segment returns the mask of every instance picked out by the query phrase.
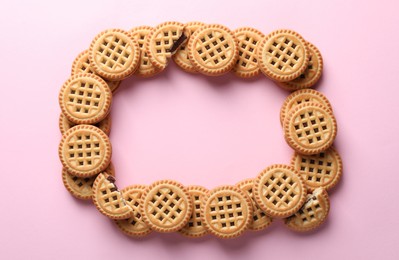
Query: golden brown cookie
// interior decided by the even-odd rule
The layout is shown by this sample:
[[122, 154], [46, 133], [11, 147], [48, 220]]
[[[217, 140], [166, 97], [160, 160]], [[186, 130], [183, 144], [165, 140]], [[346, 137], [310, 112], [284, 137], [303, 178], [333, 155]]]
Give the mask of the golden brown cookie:
[[145, 48], [149, 58], [152, 64], [159, 70], [163, 70], [167, 67], [168, 62], [176, 48], [182, 44], [186, 40], [185, 37], [186, 37], [183, 33], [184, 28], [184, 24], [177, 22], [165, 22], [155, 27], [148, 36], [145, 44]]
[[318, 227], [323, 223], [324, 223], [328, 215], [330, 208], [330, 204], [328, 195], [326, 191], [321, 188], [316, 188], [312, 194], [308, 194], [305, 204], [301, 208], [300, 210], [293, 215], [284, 220], [286, 226], [295, 231], [303, 232], [312, 230]]
[[96, 73], [107, 80], [118, 81], [127, 77], [135, 71], [139, 65], [140, 55], [140, 50], [137, 42], [133, 38], [130, 33], [120, 29], [109, 29], [102, 32], [95, 37], [90, 46], [89, 55], [90, 64]]
[[310, 102], [306, 102], [297, 106], [291, 110], [286, 117], [283, 124], [284, 130], [284, 137], [289, 146], [297, 152], [303, 154], [317, 154], [328, 149], [334, 142], [337, 132], [337, 124], [333, 113], [326, 107], [320, 104]]
[[[101, 121], [93, 125], [95, 126], [102, 130], [102, 131], [108, 135], [110, 134], [111, 128], [111, 117], [109, 113], [107, 117], [106, 117]], [[76, 125], [68, 120], [62, 113], [60, 113], [59, 122], [59, 126], [61, 134], [63, 134], [68, 130], [74, 126]]]
[[252, 216], [253, 220], [249, 227], [250, 230], [257, 231], [262, 230], [270, 226], [272, 222], [273, 221], [271, 217], [267, 216], [264, 211], [260, 209], [260, 208], [255, 201], [254, 195], [253, 192], [253, 186], [254, 182], [253, 179], [247, 179], [238, 183], [236, 186], [246, 193], [251, 199], [251, 200], [253, 207], [253, 214]]
[[292, 93], [286, 98], [284, 103], [280, 111], [280, 120], [281, 124], [283, 124], [286, 114], [293, 108], [302, 103], [306, 102], [310, 102], [322, 104], [330, 110], [333, 111], [332, 107], [328, 99], [321, 92], [311, 89], [301, 89], [303, 90], [299, 90]]
[[290, 81], [300, 76], [306, 69], [309, 62], [309, 53], [306, 42], [301, 35], [291, 30], [281, 29], [273, 32], [264, 37], [259, 46], [258, 51], [258, 60], [260, 68], [263, 73], [274, 81], [283, 82]]
[[[182, 69], [187, 72], [193, 73], [197, 72], [195, 68], [191, 63], [189, 59], [187, 47], [187, 43], [185, 43], [180, 46], [180, 47], [172, 57], [176, 64]], [[205, 24], [201, 22], [189, 22], [184, 25], [184, 30], [188, 35], [192, 35], [197, 29]]]
[[339, 181], [341, 177], [342, 173], [342, 162], [341, 158], [336, 150], [332, 147], [331, 147], [325, 151], [318, 154], [312, 155], [304, 155], [295, 153], [291, 160], [291, 164], [300, 174], [304, 180], [307, 188], [311, 191], [315, 190], [317, 188], [321, 187], [328, 190], [334, 187]]
[[177, 231], [185, 226], [188, 222], [191, 216], [192, 210], [192, 201], [190, 195], [185, 187], [181, 184], [177, 182], [168, 180], [160, 180], [147, 187], [140, 201], [140, 212], [142, 213], [143, 221], [152, 229], [159, 232], [172, 232]]
[[92, 188], [93, 192], [92, 200], [97, 209], [104, 215], [111, 219], [117, 220], [118, 219], [126, 219], [130, 217], [134, 214], [133, 210], [126, 202], [121, 193], [118, 189], [114, 183], [116, 178], [106, 173], [100, 173], [95, 180]]
[[140, 50], [140, 56], [141, 54], [140, 62], [138, 68], [135, 72], [134, 74], [141, 77], [151, 77], [159, 73], [160, 72], [150, 61], [147, 53], [145, 49], [145, 43], [149, 34], [154, 30], [154, 28], [149, 26], [140, 26], [134, 28], [129, 31], [133, 37], [138, 43]]
[[121, 231], [127, 235], [134, 237], [142, 237], [147, 235], [153, 231], [144, 223], [142, 219], [142, 215], [139, 208], [140, 204], [141, 197], [146, 187], [147, 186], [141, 185], [132, 185], [121, 190], [122, 195], [127, 204], [132, 208], [134, 213], [131, 217], [127, 219], [115, 220], [116, 225]]
[[309, 88], [316, 84], [320, 78], [322, 74], [323, 66], [323, 61], [322, 56], [320, 52], [317, 47], [307, 41], [307, 45], [309, 52], [309, 62], [305, 71], [297, 78], [291, 81], [285, 82], [280, 82], [277, 84], [281, 87], [290, 91], [294, 91], [300, 89]]
[[[89, 50], [85, 50], [76, 57], [73, 63], [72, 68], [71, 75], [74, 75], [84, 73], [89, 73], [96, 74], [93, 68], [91, 67], [89, 59]], [[119, 81], [109, 81], [105, 80], [105, 81], [113, 93], [114, 92], [119, 88], [121, 82]]]
[[242, 27], [234, 31], [234, 34], [238, 41], [239, 57], [236, 64], [233, 68], [234, 73], [238, 76], [244, 78], [254, 77], [259, 74], [260, 68], [259, 70], [257, 51], [260, 42], [264, 37], [263, 33], [253, 28], [247, 27]]
[[253, 191], [256, 203], [268, 216], [279, 218], [285, 218], [295, 213], [304, 204], [306, 197], [306, 188], [302, 179], [297, 171], [291, 166], [280, 164], [276, 164], [268, 167], [259, 174], [254, 181]]
[[59, 98], [59, 103], [62, 113], [66, 116], [68, 120], [76, 124], [94, 124], [104, 119], [108, 114], [110, 110], [112, 99], [112, 93], [104, 80], [93, 74], [77, 74], [72, 76], [65, 82], [60, 91]]
[[[62, 177], [65, 188], [68, 190], [70, 194], [79, 199], [87, 200], [92, 199], [93, 192], [92, 191], [92, 187], [97, 175], [89, 177], [80, 177], [74, 176], [67, 172], [67, 170], [63, 169], [62, 172]], [[112, 163], [111, 162], [105, 171], [105, 172], [110, 175], [115, 176], [115, 172], [114, 167]]]
[[59, 157], [64, 168], [71, 174], [78, 177], [89, 177], [99, 173], [106, 169], [110, 162], [112, 152], [110, 140], [106, 134], [97, 127], [90, 125], [77, 125], [65, 132], [59, 146]]
[[190, 195], [193, 202], [193, 211], [191, 217], [188, 222], [187, 225], [182, 228], [179, 232], [184, 235], [190, 237], [199, 237], [203, 236], [208, 233], [202, 222], [201, 215], [201, 206], [204, 202], [205, 197], [209, 191], [205, 188], [201, 186], [188, 186], [187, 189]]
[[201, 215], [202, 221], [206, 229], [212, 234], [220, 238], [233, 238], [242, 234], [250, 225], [252, 221], [253, 212], [251, 200], [246, 194], [245, 192], [234, 186], [221, 186], [210, 191], [204, 200], [206, 202], [201, 205]]
[[214, 24], [205, 25], [197, 29], [190, 37], [187, 48], [190, 61], [197, 71], [209, 76], [217, 76], [229, 72], [234, 67], [238, 57], [238, 42], [231, 30], [222, 25]]

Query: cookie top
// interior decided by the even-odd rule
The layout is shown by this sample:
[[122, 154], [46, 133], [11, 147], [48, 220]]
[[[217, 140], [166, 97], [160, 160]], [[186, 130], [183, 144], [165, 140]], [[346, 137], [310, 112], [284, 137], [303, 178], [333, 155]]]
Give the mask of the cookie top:
[[337, 133], [337, 126], [335, 118], [331, 111], [323, 105], [311, 102], [305, 102], [290, 110], [283, 123], [285, 139], [289, 146], [297, 152], [303, 154], [316, 154], [326, 150], [333, 144]]
[[[193, 73], [197, 72], [195, 68], [191, 63], [189, 59], [187, 47], [187, 41], [186, 43], [181, 45], [180, 47], [172, 57], [175, 63], [182, 69], [187, 72]], [[186, 34], [191, 36], [197, 29], [205, 24], [201, 22], [189, 22], [184, 25], [184, 30]]]
[[289, 216], [298, 211], [305, 201], [306, 197], [306, 189], [303, 181], [298, 172], [293, 167], [280, 164], [276, 164], [268, 167], [260, 173], [254, 181], [254, 185], [253, 187], [255, 200], [259, 207], [269, 216], [279, 218], [284, 218]]
[[145, 43], [149, 34], [154, 30], [154, 28], [149, 26], [141, 26], [133, 28], [129, 31], [133, 37], [138, 43], [140, 50], [140, 62], [138, 68], [135, 72], [134, 74], [141, 77], [150, 77], [155, 75], [159, 73], [160, 72], [150, 61], [147, 53], [145, 49]]
[[140, 52], [138, 44], [133, 38], [131, 34], [121, 29], [109, 29], [102, 32], [95, 37], [90, 46], [89, 55], [90, 64], [96, 73], [106, 79], [116, 81], [126, 78], [136, 70], [138, 66], [140, 58]]
[[251, 200], [253, 207], [253, 214], [252, 216], [253, 220], [249, 227], [250, 230], [257, 231], [262, 230], [270, 226], [272, 222], [273, 221], [271, 217], [267, 216], [263, 210], [258, 206], [255, 200], [253, 190], [253, 186], [254, 182], [253, 179], [247, 179], [240, 182], [236, 185], [238, 187], [248, 195], [251, 199]]
[[142, 215], [140, 211], [140, 203], [141, 197], [146, 187], [147, 186], [141, 185], [132, 185], [120, 190], [126, 203], [133, 209], [133, 213], [131, 217], [127, 219], [115, 220], [116, 225], [121, 231], [127, 235], [134, 237], [142, 237], [147, 235], [153, 231], [148, 226], [142, 219]]
[[[111, 126], [112, 122], [111, 121], [111, 117], [109, 113], [104, 119], [94, 125], [104, 132], [105, 134], [109, 135], [111, 130]], [[63, 134], [68, 130], [74, 126], [76, 125], [68, 120], [62, 113], [60, 113], [59, 122], [59, 127], [61, 134]]]
[[315, 45], [311, 44], [312, 43], [307, 42], [307, 46], [309, 51], [309, 62], [305, 71], [297, 78], [291, 81], [285, 82], [280, 82], [279, 85], [283, 88], [292, 91], [311, 87], [317, 83], [320, 78], [322, 74], [323, 66], [323, 61], [322, 56], [320, 52]]
[[260, 68], [263, 73], [274, 81], [283, 82], [290, 81], [300, 76], [306, 69], [309, 62], [309, 53], [306, 42], [301, 35], [291, 30], [284, 29], [280, 30], [277, 30], [267, 35], [260, 43], [258, 51], [258, 59]]
[[190, 38], [187, 47], [190, 61], [197, 71], [209, 76], [214, 76], [221, 75], [228, 72], [234, 67], [238, 57], [238, 42], [232, 31], [223, 25], [213, 24], [209, 24], [198, 28]]
[[295, 231], [303, 232], [312, 230], [318, 227], [323, 223], [324, 223], [328, 215], [330, 208], [330, 204], [328, 194], [323, 188], [319, 188], [314, 190], [312, 194], [308, 194], [305, 204], [293, 215], [287, 218], [284, 222], [286, 226]]
[[210, 233], [220, 238], [233, 238], [239, 236], [246, 230], [247, 230], [252, 221], [253, 210], [250, 198], [241, 190], [234, 186], [221, 186], [210, 191], [204, 200], [204, 202], [201, 207], [201, 216], [205, 227]]
[[162, 70], [166, 68], [169, 59], [172, 55], [172, 49], [177, 41], [181, 38], [183, 34], [184, 24], [177, 22], [172, 22], [163, 23], [156, 26], [154, 30], [149, 34], [145, 44], [145, 48], [149, 58], [151, 62], [157, 69]]
[[201, 210], [201, 206], [204, 202], [205, 197], [209, 191], [205, 187], [194, 185], [196, 186], [188, 186], [187, 189], [190, 195], [193, 202], [193, 211], [191, 217], [188, 222], [179, 232], [184, 235], [190, 237], [200, 237], [206, 235], [207, 231], [202, 222], [201, 215], [200, 216]]
[[[91, 67], [89, 57], [89, 50], [85, 50], [76, 57], [74, 61], [72, 66], [71, 75], [74, 75], [83, 73], [87, 73], [96, 74], [93, 68]], [[109, 81], [105, 80], [105, 81], [113, 93], [114, 92], [115, 92], [119, 86], [120, 85], [120, 81]]]
[[239, 57], [236, 64], [233, 68], [234, 73], [238, 76], [244, 78], [254, 77], [259, 74], [260, 69], [258, 63], [257, 49], [260, 41], [264, 38], [264, 34], [256, 29], [249, 27], [242, 27], [234, 31], [234, 34], [238, 41]]
[[334, 187], [339, 181], [341, 177], [342, 173], [342, 162], [341, 158], [336, 150], [332, 147], [331, 147], [325, 151], [318, 154], [312, 155], [304, 155], [296, 153], [292, 156], [291, 164], [300, 174], [304, 180], [307, 188], [311, 191], [315, 190], [317, 188], [321, 187], [328, 190]]
[[112, 99], [112, 94], [106, 82], [98, 76], [86, 73], [84, 74], [77, 74], [69, 78], [62, 87], [59, 94], [59, 103], [62, 113], [66, 116], [68, 120], [76, 124], [94, 124], [104, 119], [108, 114], [110, 110]]
[[90, 177], [106, 169], [110, 162], [112, 152], [110, 140], [105, 133], [95, 126], [87, 125], [77, 125], [68, 130], [63, 136], [59, 146], [59, 157], [64, 168], [71, 174], [80, 177]]
[[283, 105], [280, 111], [280, 120], [281, 124], [283, 124], [285, 117], [291, 109], [302, 103], [309, 102], [318, 103], [323, 105], [329, 109], [329, 110], [333, 111], [332, 107], [328, 99], [321, 92], [311, 89], [303, 89], [294, 92], [289, 95], [285, 100]]
[[92, 199], [94, 204], [99, 211], [101, 213], [111, 219], [126, 219], [133, 215], [133, 209], [127, 204], [122, 195], [114, 183], [115, 181], [114, 177], [105, 173], [100, 173], [96, 178], [93, 185], [93, 194]]
[[167, 180], [160, 180], [147, 187], [142, 196], [140, 203], [140, 210], [142, 214], [144, 222], [152, 229], [164, 233], [177, 231], [185, 226], [188, 222], [191, 216], [192, 210], [192, 201], [190, 195], [185, 187], [181, 184], [175, 181]]

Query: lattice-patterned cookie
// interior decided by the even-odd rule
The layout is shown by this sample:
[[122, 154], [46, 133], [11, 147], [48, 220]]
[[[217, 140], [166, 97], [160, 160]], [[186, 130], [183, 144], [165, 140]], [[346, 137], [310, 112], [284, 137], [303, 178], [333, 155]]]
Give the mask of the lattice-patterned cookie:
[[291, 165], [297, 170], [298, 170], [305, 182], [307, 188], [312, 191], [317, 188], [321, 187], [328, 190], [334, 187], [339, 181], [341, 177], [342, 173], [342, 161], [340, 156], [336, 150], [332, 147], [331, 147], [325, 151], [315, 155], [304, 155], [296, 153], [292, 156]]
[[191, 216], [192, 210], [192, 200], [186, 188], [178, 182], [166, 180], [162, 180], [154, 183], [147, 188], [142, 196], [140, 203], [140, 211], [142, 214], [143, 220], [150, 228], [159, 232], [172, 232], [177, 231], [184, 227], [188, 222]]
[[104, 119], [108, 114], [110, 110], [112, 99], [112, 94], [106, 82], [98, 76], [85, 73], [87, 74], [77, 74], [71, 77], [65, 82], [60, 91], [59, 98], [59, 103], [62, 113], [66, 116], [68, 120], [76, 124], [94, 124]]
[[249, 227], [250, 230], [257, 231], [262, 230], [270, 226], [272, 222], [273, 221], [271, 217], [267, 216], [263, 210], [258, 206], [255, 200], [253, 192], [253, 186], [254, 182], [253, 179], [247, 179], [238, 183], [236, 186], [246, 193], [251, 199], [251, 200], [253, 207], [253, 214], [252, 216], [253, 220]]
[[305, 71], [297, 78], [291, 81], [285, 82], [279, 82], [278, 85], [285, 89], [292, 91], [311, 87], [317, 83], [320, 78], [322, 74], [323, 66], [323, 61], [322, 56], [320, 52], [315, 45], [311, 44], [312, 43], [307, 42], [307, 46], [309, 51], [309, 62]]
[[140, 62], [138, 68], [135, 72], [134, 74], [141, 77], [150, 77], [155, 75], [159, 73], [160, 72], [150, 61], [147, 53], [145, 49], [145, 43], [149, 34], [154, 30], [154, 28], [149, 26], [141, 26], [133, 28], [129, 31], [133, 37], [138, 43], [140, 50], [140, 57], [141, 55]]
[[286, 98], [284, 103], [280, 111], [280, 121], [282, 125], [283, 123], [285, 118], [289, 111], [298, 105], [303, 103], [308, 102], [318, 103], [323, 105], [329, 109], [331, 111], [333, 111], [332, 107], [329, 101], [321, 92], [311, 89], [301, 89], [303, 90], [299, 90], [292, 93]]
[[147, 235], [152, 232], [148, 225], [144, 223], [142, 219], [142, 215], [139, 210], [141, 197], [146, 187], [147, 186], [141, 185], [132, 185], [121, 190], [123, 197], [126, 202], [133, 210], [133, 214], [130, 218], [126, 219], [119, 220], [115, 220], [116, 224], [121, 231], [126, 234], [133, 237], [142, 237]]
[[277, 164], [268, 167], [260, 173], [254, 181], [253, 189], [255, 200], [259, 207], [268, 215], [272, 217], [283, 218], [287, 217], [298, 211], [305, 201], [306, 197], [306, 188], [302, 179], [297, 171], [293, 167], [281, 164]]
[[186, 226], [183, 227], [179, 232], [184, 235], [190, 237], [200, 237], [206, 235], [207, 231], [202, 222], [201, 215], [201, 206], [204, 202], [205, 195], [210, 191], [205, 188], [201, 186], [188, 186], [187, 189], [191, 197], [193, 204], [193, 211], [191, 217]]
[[210, 25], [205, 25], [197, 29], [191, 36], [187, 46], [190, 61], [197, 71], [209, 76], [215, 76], [224, 74], [231, 70], [234, 66], [238, 58], [238, 42], [231, 30], [224, 26], [216, 24], [212, 24]]
[[309, 62], [309, 53], [306, 42], [301, 35], [291, 30], [277, 30], [266, 36], [261, 42], [258, 49], [258, 60], [261, 71], [267, 76], [273, 80], [280, 82], [285, 82], [290, 81], [300, 76], [306, 69]]
[[283, 123], [285, 140], [290, 146], [293, 149], [297, 152], [303, 154], [317, 154], [328, 149], [334, 142], [337, 132], [337, 126], [335, 118], [332, 112], [326, 107], [320, 104], [309, 102], [305, 102], [290, 110]]
[[328, 215], [330, 208], [330, 204], [328, 194], [323, 188], [319, 188], [314, 190], [312, 194], [307, 194], [307, 199], [304, 205], [293, 215], [284, 220], [286, 226], [293, 230], [303, 232], [312, 230], [318, 227], [323, 223], [324, 223]]
[[96, 73], [102, 77], [109, 80], [116, 81], [126, 78], [136, 70], [138, 66], [140, 58], [140, 50], [137, 42], [133, 38], [131, 34], [123, 30], [117, 29], [110, 29], [102, 32], [95, 37], [90, 46], [89, 55], [90, 64]]
[[[93, 125], [99, 128], [101, 130], [108, 135], [110, 134], [111, 128], [111, 124], [112, 122], [110, 114], [107, 114], [109, 115], [99, 122]], [[68, 130], [74, 126], [76, 125], [68, 120], [62, 113], [60, 113], [59, 122], [59, 127], [61, 134], [63, 134]]]
[[221, 238], [233, 238], [239, 236], [246, 230], [247, 230], [252, 221], [253, 212], [251, 200], [246, 194], [245, 192], [234, 186], [221, 186], [210, 191], [204, 200], [205, 200], [201, 207], [201, 215], [203, 223], [210, 233]]
[[[89, 59], [89, 50], [85, 50], [76, 57], [73, 63], [72, 68], [71, 75], [74, 75], [84, 73], [91, 73], [96, 74], [93, 68], [91, 67]], [[105, 80], [105, 81], [113, 93], [119, 88], [121, 81], [113, 81]]]
[[264, 38], [264, 34], [256, 29], [248, 27], [242, 27], [234, 31], [235, 36], [238, 41], [239, 57], [236, 64], [233, 68], [234, 73], [238, 76], [244, 78], [254, 77], [259, 74], [260, 69], [258, 63], [257, 49], [260, 41]]
[[126, 219], [130, 217], [134, 214], [133, 210], [126, 202], [122, 194], [118, 189], [115, 184], [115, 178], [107, 173], [100, 173], [95, 180], [93, 186], [93, 194], [92, 199], [94, 204], [99, 211], [101, 213], [111, 219], [117, 220], [120, 219]]
[[[182, 44], [180, 47], [172, 57], [176, 64], [182, 69], [187, 72], [194, 73], [198, 72], [197, 71], [193, 65], [192, 65], [188, 55], [187, 44]], [[205, 24], [201, 22], [189, 22], [184, 25], [184, 30], [188, 35], [192, 35], [197, 29]]]
[[169, 59], [172, 55], [175, 50], [187, 39], [183, 32], [184, 28], [184, 24], [177, 22], [166, 22], [158, 25], [148, 36], [145, 44], [145, 48], [151, 62], [154, 66], [160, 70], [164, 70], [166, 68]]
[[89, 177], [101, 172], [106, 169], [110, 162], [112, 152], [110, 140], [106, 134], [97, 127], [89, 125], [77, 125], [65, 132], [59, 146], [59, 156], [63, 166], [69, 173], [78, 177]]
[[[70, 194], [79, 199], [87, 200], [92, 199], [93, 192], [92, 191], [92, 187], [97, 175], [89, 177], [80, 177], [74, 176], [69, 173], [68, 173], [66, 169], [62, 169], [62, 177], [65, 188], [69, 191]], [[115, 172], [114, 167], [112, 163], [110, 163], [108, 167], [105, 170], [106, 173], [110, 175], [115, 176]]]

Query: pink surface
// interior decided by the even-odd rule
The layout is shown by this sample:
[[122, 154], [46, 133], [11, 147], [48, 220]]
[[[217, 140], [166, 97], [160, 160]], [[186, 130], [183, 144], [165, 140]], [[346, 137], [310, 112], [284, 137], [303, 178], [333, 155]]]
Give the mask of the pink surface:
[[[0, 109], [2, 208], [0, 218], [0, 259], [121, 259], [298, 259], [399, 259], [399, 208], [397, 186], [399, 181], [398, 162], [398, 95], [399, 69], [397, 1], [315, 1], [252, 1], [251, 6], [244, 6], [243, 1], [207, 1], [196, 3], [188, 1], [119, 1], [112, 4], [101, 1], [66, 1], [61, 4], [56, 1], [27, 2], [13, 1], [0, 3], [1, 50], [0, 72], [2, 76]], [[119, 27], [125, 29], [141, 25], [154, 25], [167, 20], [189, 21], [197, 20], [209, 23], [221, 23], [233, 29], [243, 26], [252, 26], [266, 33], [278, 28], [292, 28], [319, 47], [325, 60], [325, 70], [319, 88], [332, 102], [339, 125], [336, 146], [344, 160], [344, 177], [336, 189], [331, 192], [332, 209], [327, 223], [314, 233], [300, 235], [289, 231], [277, 220], [267, 231], [256, 233], [248, 232], [239, 239], [223, 241], [210, 237], [191, 240], [176, 234], [154, 234], [142, 240], [129, 239], [91, 205], [72, 198], [64, 188], [61, 179], [61, 166], [57, 153], [60, 136], [58, 128], [58, 91], [69, 75], [71, 64], [76, 55], [87, 47], [95, 35], [106, 28]], [[273, 163], [289, 163], [292, 152], [284, 140], [279, 122], [279, 110], [287, 93], [262, 76], [254, 80], [240, 80], [231, 75], [215, 78], [186, 74], [171, 63], [166, 72], [151, 80], [127, 79], [115, 96], [112, 110], [113, 124], [112, 132], [113, 158], [120, 188], [135, 183], [149, 184], [155, 180], [167, 178], [175, 179], [186, 185], [197, 184], [210, 188], [223, 184], [234, 184], [242, 179], [256, 176], [260, 170]]]

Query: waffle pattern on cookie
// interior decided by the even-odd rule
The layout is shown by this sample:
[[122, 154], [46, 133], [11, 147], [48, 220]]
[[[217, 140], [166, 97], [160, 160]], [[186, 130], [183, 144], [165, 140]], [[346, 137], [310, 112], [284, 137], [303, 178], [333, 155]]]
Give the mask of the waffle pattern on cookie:
[[314, 155], [303, 155], [295, 153], [290, 164], [297, 169], [303, 178], [308, 189], [313, 190], [316, 188], [321, 187], [325, 188], [326, 190], [330, 189], [335, 186], [338, 182], [341, 176], [342, 172], [342, 162], [338, 152], [332, 147], [327, 150], [318, 154]]

